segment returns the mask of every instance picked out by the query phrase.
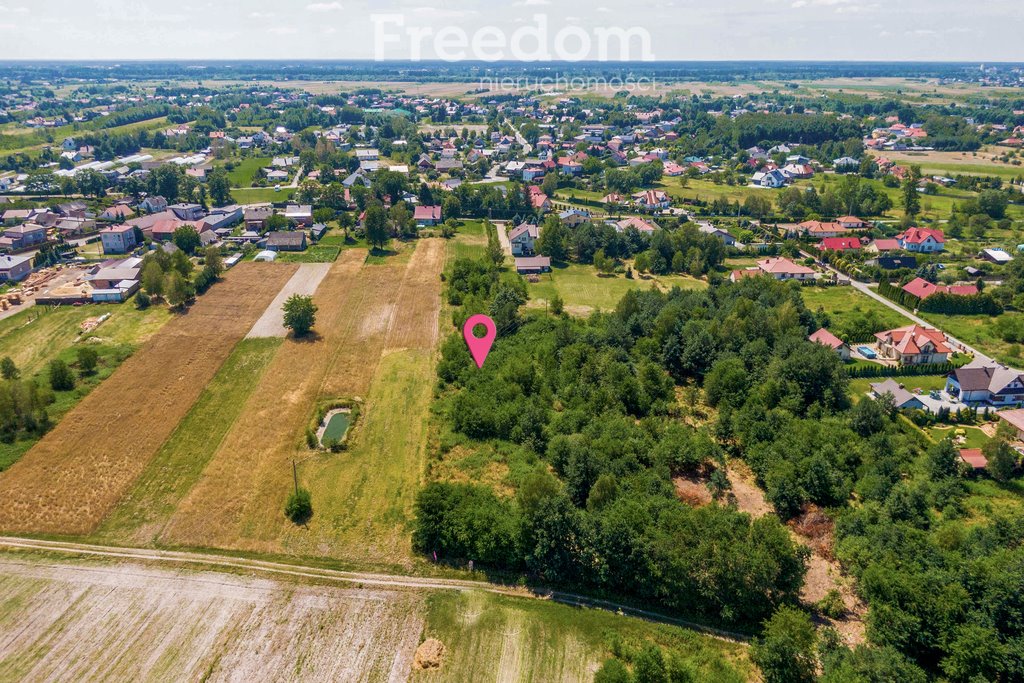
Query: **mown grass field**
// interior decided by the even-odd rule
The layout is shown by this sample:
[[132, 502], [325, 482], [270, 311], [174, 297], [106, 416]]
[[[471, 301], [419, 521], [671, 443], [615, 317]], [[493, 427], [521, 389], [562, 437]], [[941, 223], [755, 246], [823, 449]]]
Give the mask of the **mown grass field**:
[[341, 251], [341, 247], [333, 245], [320, 243], [309, 246], [305, 252], [283, 252], [279, 254], [276, 260], [283, 263], [331, 263], [336, 260]]
[[273, 203], [289, 201], [295, 192], [295, 188], [283, 187], [280, 191], [276, 191], [273, 186], [265, 188], [254, 188], [232, 189], [231, 194], [235, 202], [242, 204], [269, 202]]
[[624, 294], [632, 290], [644, 290], [653, 287], [665, 292], [676, 286], [685, 289], [701, 289], [707, 286], [705, 282], [686, 276], [678, 275], [641, 277], [635, 274], [633, 279], [628, 279], [622, 274], [611, 276], [599, 276], [594, 266], [580, 264], [554, 265], [552, 273], [539, 275], [539, 282], [529, 282], [528, 287], [532, 307], [542, 307], [557, 293], [562, 299], [568, 311], [572, 313], [586, 314], [594, 310], [613, 310]]
[[893, 379], [904, 386], [910, 393], [915, 393], [919, 390], [925, 393], [934, 390], [939, 390], [945, 387], [947, 379], [945, 375], [923, 375], [917, 376], [874, 377], [870, 378], [858, 378], [850, 381], [850, 392], [857, 397], [864, 396], [870, 389], [870, 384], [883, 382], [889, 379]]
[[744, 646], [717, 640], [676, 627], [652, 624], [636, 619], [593, 610], [573, 608], [545, 601], [529, 601], [504, 596], [470, 593], [439, 592], [427, 596], [423, 637], [439, 639], [448, 651], [439, 670], [413, 671], [411, 681], [588, 681], [615, 649], [629, 655], [649, 643], [659, 645], [667, 656], [684, 660], [693, 674], [692, 680], [737, 683], [754, 679], [754, 671]]
[[841, 327], [843, 323], [856, 316], [873, 316], [877, 323], [875, 332], [909, 325], [911, 321], [883, 304], [865, 295], [850, 286], [830, 287], [819, 287], [805, 286], [800, 289], [806, 308], [815, 313], [820, 308], [829, 316], [833, 327]]
[[180, 501], [198, 480], [217, 447], [241, 412], [249, 395], [281, 344], [281, 340], [276, 338], [243, 339], [235, 348], [174, 431], [97, 532], [96, 539], [126, 543], [150, 543], [156, 538]]
[[256, 156], [254, 157], [247, 157], [237, 161], [235, 167], [228, 172], [228, 178], [233, 188], [249, 188], [252, 182], [261, 175], [260, 170], [270, 165], [271, 157]]

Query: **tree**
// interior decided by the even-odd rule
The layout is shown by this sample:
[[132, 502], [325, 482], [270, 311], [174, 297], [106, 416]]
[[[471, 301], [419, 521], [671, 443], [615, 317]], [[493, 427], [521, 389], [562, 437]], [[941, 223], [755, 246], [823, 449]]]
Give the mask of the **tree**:
[[163, 285], [165, 297], [171, 308], [178, 309], [184, 306], [193, 295], [192, 289], [188, 281], [178, 270], [171, 270], [165, 277], [164, 285]]
[[388, 243], [389, 237], [388, 233], [387, 216], [383, 206], [375, 202], [367, 206], [364, 222], [367, 240], [376, 249], [382, 249]]
[[212, 280], [216, 280], [223, 272], [223, 258], [219, 248], [210, 246], [206, 249], [204, 255], [204, 270]]
[[98, 352], [93, 348], [89, 346], [83, 346], [78, 348], [77, 353], [77, 360], [80, 374], [84, 377], [93, 374], [97, 366], [99, 358]]
[[284, 230], [290, 227], [290, 222], [284, 215], [275, 213], [268, 217], [265, 223], [267, 233], [268, 232], [274, 232]]
[[200, 235], [192, 225], [182, 225], [174, 230], [173, 239], [174, 244], [183, 252], [187, 255], [192, 255], [201, 245]]
[[326, 224], [334, 220], [338, 213], [331, 207], [324, 206], [314, 210], [312, 217], [315, 223]]
[[311, 518], [313, 511], [310, 492], [304, 488], [300, 487], [291, 492], [288, 497], [285, 507], [285, 513], [289, 520], [296, 524], [303, 525]]
[[982, 449], [987, 461], [986, 471], [997, 481], [1005, 482], [1012, 476], [1016, 465], [1016, 452], [1005, 440], [997, 438], [986, 443]]
[[752, 661], [761, 669], [765, 683], [810, 683], [815, 680], [817, 663], [815, 651], [817, 638], [813, 623], [807, 614], [793, 607], [781, 606], [766, 624], [763, 634], [753, 642], [750, 652]]
[[562, 314], [564, 310], [564, 301], [557, 292], [552, 295], [552, 297], [549, 302], [550, 312], [555, 315], [558, 316]]
[[634, 682], [639, 683], [668, 683], [668, 677], [662, 652], [658, 646], [653, 644], [647, 644], [634, 659]]
[[916, 216], [920, 210], [920, 199], [916, 182], [911, 175], [903, 182], [902, 190], [903, 206], [905, 214], [909, 217]]
[[927, 464], [929, 476], [934, 482], [957, 475], [959, 458], [957, 450], [950, 439], [944, 439], [929, 447]]
[[75, 381], [73, 373], [67, 364], [63, 360], [55, 359], [50, 362], [48, 367], [50, 383], [51, 388], [55, 391], [69, 391], [75, 388]]
[[6, 356], [2, 359], [0, 359], [0, 375], [5, 380], [14, 380], [20, 378], [20, 373], [13, 360], [8, 356]]
[[224, 168], [217, 167], [210, 172], [207, 183], [211, 200], [215, 206], [223, 206], [232, 203], [231, 188], [231, 184], [227, 172]]
[[313, 302], [312, 297], [295, 294], [290, 297], [283, 306], [284, 314], [284, 325], [291, 330], [296, 337], [306, 336], [315, 324], [317, 307]]

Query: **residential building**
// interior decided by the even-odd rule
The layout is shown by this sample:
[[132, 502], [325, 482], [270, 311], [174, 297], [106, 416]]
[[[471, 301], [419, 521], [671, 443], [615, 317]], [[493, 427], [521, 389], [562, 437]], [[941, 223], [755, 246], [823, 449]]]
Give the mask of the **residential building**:
[[947, 344], [944, 333], [936, 329], [923, 327], [916, 324], [874, 334], [878, 341], [879, 355], [883, 358], [897, 361], [901, 365], [935, 364], [948, 362], [952, 350]]
[[288, 204], [285, 209], [284, 215], [288, 219], [299, 225], [306, 226], [312, 225], [312, 205], [306, 205]]
[[535, 242], [539, 237], [539, 227], [534, 224], [524, 223], [511, 230], [508, 234], [511, 250], [513, 256], [533, 256], [535, 253]]
[[634, 203], [641, 209], [650, 211], [666, 209], [671, 206], [671, 200], [665, 191], [655, 190], [647, 190], [633, 195]]
[[418, 227], [435, 226], [442, 222], [442, 208], [437, 204], [432, 206], [416, 206], [414, 212], [414, 219]]
[[974, 295], [979, 293], [977, 286], [973, 284], [965, 285], [937, 285], [918, 277], [913, 280], [902, 287], [902, 290], [923, 300], [935, 294], [940, 293], [949, 294], [959, 296], [967, 296]]
[[794, 263], [793, 261], [783, 257], [774, 257], [761, 260], [757, 262], [757, 267], [761, 272], [778, 280], [789, 280], [789, 279], [801, 281], [815, 279], [816, 272], [812, 268]]
[[861, 247], [860, 239], [855, 238], [828, 237], [822, 240], [817, 247], [822, 251], [834, 251], [838, 252], [853, 251], [859, 251]]
[[135, 214], [134, 210], [126, 204], [115, 204], [102, 212], [99, 216], [100, 220], [112, 221], [125, 220], [134, 216]]
[[698, 222], [698, 229], [701, 233], [719, 238], [726, 246], [735, 246], [736, 240], [728, 231], [718, 228], [707, 222]]
[[753, 174], [751, 180], [752, 184], [758, 186], [766, 188], [781, 188], [787, 183], [787, 177], [778, 168], [765, 171], [759, 171]]
[[269, 205], [245, 207], [243, 215], [246, 229], [261, 232], [266, 229], [268, 220], [274, 212], [273, 207]]
[[823, 345], [833, 349], [842, 360], [846, 361], [850, 359], [850, 349], [848, 345], [824, 327], [809, 336], [809, 341]]
[[870, 384], [871, 396], [877, 400], [887, 394], [892, 397], [895, 408], [899, 410], [926, 410], [925, 404], [916, 396], [910, 392], [901, 384], [892, 379], [888, 379], [884, 381]]
[[947, 376], [946, 392], [973, 407], [991, 406], [996, 408], [1010, 406], [1021, 407], [1024, 403], [1024, 373], [996, 363], [976, 360], [966, 366], [956, 369]]
[[166, 207], [171, 211], [182, 221], [195, 221], [204, 217], [205, 212], [202, 206], [198, 204], [180, 203]]
[[907, 251], [922, 253], [940, 252], [944, 250], [944, 235], [943, 231], [936, 229], [932, 229], [912, 227], [896, 237], [899, 242], [901, 248]]
[[20, 281], [27, 277], [32, 271], [32, 256], [2, 255], [0, 258], [0, 281], [10, 281], [15, 282]]
[[133, 225], [123, 224], [107, 227], [100, 231], [101, 242], [104, 254], [123, 254], [128, 253], [137, 246], [138, 242], [136, 232], [136, 227]]
[[26, 223], [21, 225], [6, 228], [3, 232], [3, 237], [0, 237], [0, 251], [18, 251], [31, 248], [45, 242], [47, 229], [34, 223]]
[[1002, 411], [997, 413], [998, 417], [1003, 421], [1010, 425], [1015, 431], [1017, 437], [1017, 441], [1024, 441], [1024, 409], [1014, 409], [1012, 410]]

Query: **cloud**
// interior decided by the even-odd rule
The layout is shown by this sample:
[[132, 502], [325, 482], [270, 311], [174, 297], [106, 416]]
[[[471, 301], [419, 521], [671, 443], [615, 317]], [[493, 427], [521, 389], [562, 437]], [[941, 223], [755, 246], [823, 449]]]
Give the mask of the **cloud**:
[[285, 35], [294, 35], [298, 33], [298, 31], [296, 28], [288, 26], [284, 26], [282, 27], [276, 27], [268, 29], [268, 33], [284, 36]]
[[513, 6], [546, 6], [551, 4], [549, 0], [520, 0], [517, 2], [513, 3]]
[[0, 14], [6, 14], [10, 13], [15, 14], [26, 14], [30, 11], [28, 7], [21, 6], [17, 7], [8, 7], [0, 5]]
[[275, 16], [272, 12], [252, 12], [247, 16], [250, 18], [260, 20], [270, 19]]
[[323, 2], [313, 3], [306, 6], [306, 10], [312, 12], [322, 13], [326, 12], [339, 11], [343, 9], [342, 3], [334, 1], [336, 2]]
[[795, 0], [790, 6], [797, 9], [807, 7], [832, 7], [846, 4], [851, 0]]

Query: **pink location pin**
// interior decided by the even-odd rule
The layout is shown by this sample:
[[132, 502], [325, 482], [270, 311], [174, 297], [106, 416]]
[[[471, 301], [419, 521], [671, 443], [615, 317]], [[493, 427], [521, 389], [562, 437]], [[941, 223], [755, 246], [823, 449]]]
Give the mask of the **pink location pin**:
[[[466, 322], [463, 331], [465, 340], [475, 363], [481, 369], [496, 337], [496, 325], [490, 317], [482, 314], [472, 315]], [[486, 329], [485, 335], [481, 338], [474, 336], [474, 328], [478, 325], [483, 325]]]

